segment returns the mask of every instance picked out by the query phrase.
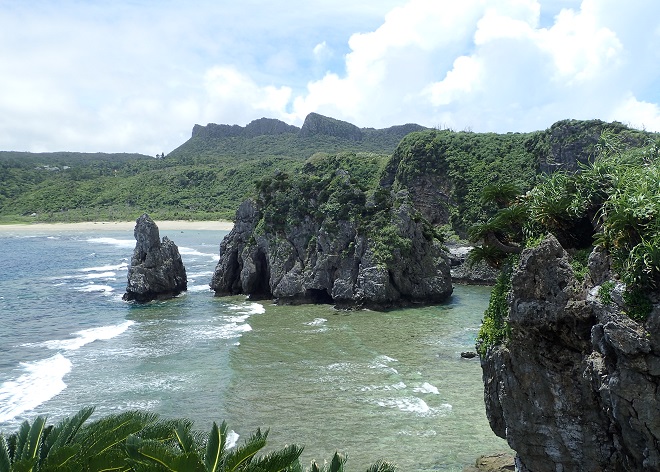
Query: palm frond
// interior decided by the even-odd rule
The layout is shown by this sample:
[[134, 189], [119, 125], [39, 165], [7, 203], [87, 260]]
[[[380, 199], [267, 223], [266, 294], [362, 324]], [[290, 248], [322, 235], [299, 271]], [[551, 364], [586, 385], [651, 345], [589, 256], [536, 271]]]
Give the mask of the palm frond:
[[10, 460], [9, 451], [8, 447], [7, 442], [2, 434], [0, 434], [0, 472], [10, 472]]
[[82, 453], [89, 457], [100, 454], [116, 446], [125, 440], [129, 435], [134, 434], [156, 421], [157, 415], [149, 412], [137, 411], [127, 411], [122, 413], [110, 415], [102, 418], [81, 428], [76, 438], [76, 442], [82, 445], [83, 449]]
[[298, 462], [298, 459], [302, 453], [304, 448], [302, 446], [294, 445], [289, 445], [280, 450], [272, 452], [255, 460], [254, 465], [255, 467], [266, 471], [273, 472], [290, 471], [293, 466]]
[[242, 465], [250, 462], [257, 453], [266, 445], [268, 433], [268, 429], [263, 434], [259, 428], [244, 443], [244, 444], [235, 448], [228, 453], [224, 462], [226, 472], [229, 472], [239, 470]]
[[394, 472], [397, 470], [396, 469], [395, 465], [389, 462], [381, 461], [379, 461], [367, 469], [367, 472]]
[[93, 407], [82, 408], [76, 415], [62, 420], [48, 432], [44, 442], [44, 452], [46, 457], [53, 451], [55, 451], [71, 442], [81, 427], [93, 413], [94, 409]]
[[217, 472], [221, 470], [221, 464], [225, 450], [226, 437], [227, 427], [226, 422], [223, 422], [219, 428], [214, 421], [207, 443], [205, 457], [206, 472]]

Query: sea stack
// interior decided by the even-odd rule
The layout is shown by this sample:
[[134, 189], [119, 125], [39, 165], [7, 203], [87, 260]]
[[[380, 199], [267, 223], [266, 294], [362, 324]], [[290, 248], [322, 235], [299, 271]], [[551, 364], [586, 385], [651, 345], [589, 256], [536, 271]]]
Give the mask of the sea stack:
[[158, 227], [147, 214], [143, 214], [136, 221], [134, 232], [136, 244], [128, 272], [128, 280], [126, 292], [122, 299], [126, 301], [136, 301], [142, 303], [157, 299], [165, 299], [174, 297], [187, 289], [187, 275], [177, 246], [167, 237], [160, 239]]

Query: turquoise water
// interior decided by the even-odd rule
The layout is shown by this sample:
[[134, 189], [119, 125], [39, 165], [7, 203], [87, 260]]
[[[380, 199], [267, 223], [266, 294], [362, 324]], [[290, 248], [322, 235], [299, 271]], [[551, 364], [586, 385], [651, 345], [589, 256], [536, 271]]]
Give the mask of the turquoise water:
[[135, 408], [149, 409], [167, 417], [189, 417], [199, 429], [208, 430], [212, 422], [226, 420], [240, 440], [258, 427], [269, 428], [272, 448], [293, 442], [305, 445], [303, 461], [329, 459], [336, 449], [349, 455], [349, 470], [362, 470], [380, 458], [396, 462], [402, 471], [460, 470], [481, 454], [508, 449], [489, 429], [484, 411], [479, 361], [460, 359], [460, 351], [471, 350], [490, 291], [488, 287], [457, 287], [450, 301], [444, 305], [380, 313], [369, 311], [338, 311], [329, 306], [277, 306], [267, 302], [256, 303], [241, 297], [215, 298], [208, 288], [223, 231], [160, 231], [179, 246], [189, 277], [189, 291], [176, 299], [139, 306], [123, 302], [127, 267], [135, 243], [131, 231], [66, 232], [34, 234], [1, 232], [0, 237], [4, 257], [0, 285], [0, 431], [13, 431], [22, 420], [46, 413], [52, 422], [87, 405], [97, 405], [97, 415]]

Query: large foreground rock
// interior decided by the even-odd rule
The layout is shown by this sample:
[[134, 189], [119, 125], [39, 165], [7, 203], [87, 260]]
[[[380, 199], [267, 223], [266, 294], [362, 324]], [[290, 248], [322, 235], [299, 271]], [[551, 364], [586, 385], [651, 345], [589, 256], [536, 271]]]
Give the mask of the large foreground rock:
[[136, 244], [128, 272], [128, 283], [123, 299], [129, 301], [147, 302], [156, 299], [164, 299], [174, 297], [187, 289], [187, 278], [185, 269], [177, 247], [169, 238], [163, 237], [161, 242], [158, 227], [148, 215], [144, 214], [137, 219], [134, 233]]
[[624, 314], [621, 298], [614, 295], [611, 303], [604, 304], [599, 294], [599, 285], [608, 280], [616, 286], [606, 255], [595, 251], [590, 258], [590, 276], [584, 284], [577, 282], [565, 251], [554, 237], [549, 236], [537, 248], [525, 250], [513, 275], [509, 307], [510, 338], [506, 344], [489, 349], [482, 361], [487, 413], [492, 429], [516, 451], [519, 470], [536, 472], [551, 471], [625, 471], [660, 470], [660, 307], [656, 305], [646, 323], [637, 323]]
[[[247, 200], [238, 209], [233, 230], [220, 244], [220, 258], [210, 285], [217, 295], [247, 294], [257, 298], [274, 298], [281, 301], [301, 303], [312, 302], [332, 303], [343, 306], [361, 306], [379, 309], [414, 303], [438, 303], [447, 299], [452, 291], [448, 257], [440, 243], [424, 231], [424, 227], [410, 204], [401, 204], [393, 213], [389, 230], [397, 233], [393, 240], [404, 242], [406, 247], [384, 247], [360, 230], [358, 222], [343, 220], [331, 223], [326, 219], [315, 219], [312, 214], [296, 215], [299, 221], [281, 231], [264, 228], [261, 211], [255, 201]], [[383, 261], [384, 252], [388, 259]]]

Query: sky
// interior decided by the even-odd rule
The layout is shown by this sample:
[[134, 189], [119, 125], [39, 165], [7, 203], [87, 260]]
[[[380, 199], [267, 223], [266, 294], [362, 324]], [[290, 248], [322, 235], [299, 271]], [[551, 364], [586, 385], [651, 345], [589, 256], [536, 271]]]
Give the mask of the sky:
[[311, 111], [366, 127], [380, 128], [409, 123], [445, 129], [503, 133], [546, 129], [561, 119], [597, 119], [622, 122], [638, 129], [660, 131], [660, 2], [654, 0], [243, 0], [0, 0], [0, 150], [43, 152], [54, 151], [168, 153], [189, 139], [194, 125], [211, 123], [244, 125], [260, 117], [275, 118], [300, 127]]

